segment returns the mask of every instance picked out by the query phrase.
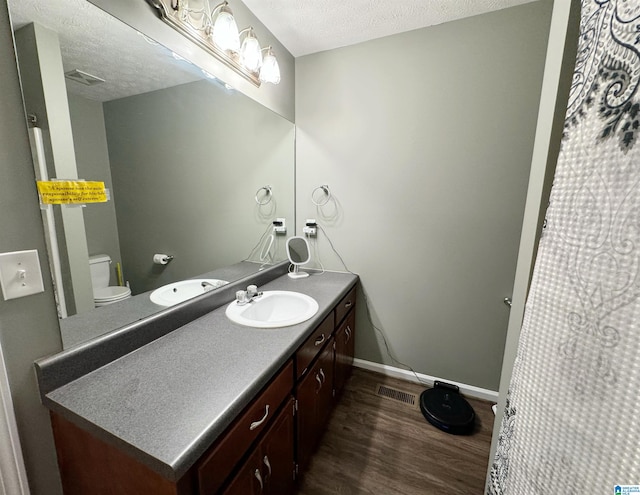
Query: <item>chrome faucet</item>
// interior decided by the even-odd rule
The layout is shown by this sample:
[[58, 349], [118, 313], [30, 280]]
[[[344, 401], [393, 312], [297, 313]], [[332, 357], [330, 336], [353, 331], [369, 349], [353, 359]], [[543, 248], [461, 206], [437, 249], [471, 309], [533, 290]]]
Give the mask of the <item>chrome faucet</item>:
[[246, 291], [241, 290], [236, 292], [236, 301], [238, 305], [244, 305], [249, 303], [263, 295], [263, 292], [259, 291], [256, 285], [249, 285]]
[[201, 285], [204, 290], [204, 292], [207, 292], [212, 290], [216, 288], [217, 287], [207, 281], [203, 281], [202, 280]]

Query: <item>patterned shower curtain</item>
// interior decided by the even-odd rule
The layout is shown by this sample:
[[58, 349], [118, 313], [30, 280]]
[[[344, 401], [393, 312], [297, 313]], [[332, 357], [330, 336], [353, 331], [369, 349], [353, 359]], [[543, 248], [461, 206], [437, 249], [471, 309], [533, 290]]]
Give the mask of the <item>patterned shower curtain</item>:
[[640, 485], [640, 142], [640, 0], [582, 0], [578, 51], [562, 142], [543, 234], [541, 239], [496, 454], [487, 487], [488, 495], [564, 494], [591, 495], [637, 493], [630, 485]]

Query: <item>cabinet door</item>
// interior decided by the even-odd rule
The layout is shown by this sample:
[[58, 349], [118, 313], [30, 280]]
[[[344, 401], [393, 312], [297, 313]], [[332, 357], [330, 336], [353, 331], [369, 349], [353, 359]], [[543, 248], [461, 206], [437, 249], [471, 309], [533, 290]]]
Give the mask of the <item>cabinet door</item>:
[[282, 370], [249, 405], [212, 449], [204, 456], [197, 469], [200, 495], [208, 495], [218, 493], [228, 478], [230, 474], [261, 435], [265, 432], [281, 404], [286, 403], [293, 387], [293, 364], [290, 360]]
[[307, 375], [299, 384], [297, 390], [298, 409], [297, 416], [298, 425], [297, 434], [297, 458], [300, 470], [304, 471], [308, 465], [332, 408], [333, 398], [333, 342], [331, 339]]
[[318, 405], [317, 410], [318, 416], [318, 433], [316, 441], [321, 437], [325, 427], [333, 408], [333, 384], [334, 354], [333, 337], [321, 355], [318, 361], [320, 365], [320, 372], [322, 383], [321, 391], [318, 395]]
[[294, 415], [293, 411], [294, 405], [293, 399], [291, 399], [261, 442], [261, 468], [265, 485], [265, 493], [272, 495], [284, 495], [294, 493], [294, 473], [295, 469], [294, 454]]
[[338, 398], [344, 387], [346, 381], [350, 375], [354, 358], [355, 344], [355, 311], [351, 311], [345, 320], [335, 334], [335, 357], [334, 380], [334, 396]]
[[285, 495], [292, 494], [294, 490], [294, 424], [293, 397], [285, 405], [247, 460], [224, 491], [224, 495]]
[[264, 493], [264, 482], [260, 468], [260, 453], [257, 448], [232, 481], [224, 492], [224, 495], [258, 495]]

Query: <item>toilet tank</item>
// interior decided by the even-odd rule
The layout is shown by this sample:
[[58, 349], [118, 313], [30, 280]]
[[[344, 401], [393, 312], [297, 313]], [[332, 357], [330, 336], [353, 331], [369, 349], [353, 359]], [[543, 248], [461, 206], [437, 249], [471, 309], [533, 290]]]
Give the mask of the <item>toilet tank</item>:
[[90, 270], [93, 289], [104, 288], [109, 287], [110, 277], [110, 268], [111, 258], [105, 254], [97, 254], [89, 257]]

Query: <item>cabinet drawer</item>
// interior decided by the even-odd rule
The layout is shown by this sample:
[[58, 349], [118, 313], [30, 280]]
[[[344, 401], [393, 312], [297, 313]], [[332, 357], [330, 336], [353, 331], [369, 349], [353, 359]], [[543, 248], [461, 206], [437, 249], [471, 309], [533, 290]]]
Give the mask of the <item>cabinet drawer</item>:
[[332, 311], [314, 331], [310, 337], [305, 341], [296, 353], [296, 370], [297, 378], [300, 378], [305, 372], [310, 364], [321, 350], [332, 334], [334, 329], [334, 312]]
[[337, 305], [335, 310], [336, 314], [336, 324], [339, 324], [349, 311], [351, 309], [355, 306], [356, 302], [356, 286], [354, 286], [347, 295], [343, 297], [339, 304]]
[[209, 454], [204, 456], [202, 461], [197, 469], [200, 495], [216, 494], [237, 463], [243, 456], [254, 441], [269, 424], [283, 402], [291, 393], [294, 381], [292, 360], [282, 370], [263, 391], [259, 393], [247, 408], [232, 425], [212, 449]]

